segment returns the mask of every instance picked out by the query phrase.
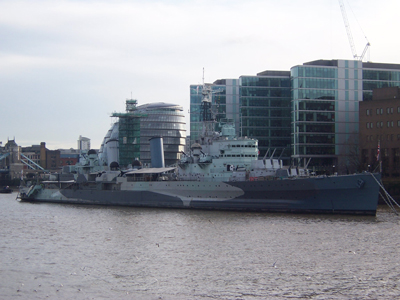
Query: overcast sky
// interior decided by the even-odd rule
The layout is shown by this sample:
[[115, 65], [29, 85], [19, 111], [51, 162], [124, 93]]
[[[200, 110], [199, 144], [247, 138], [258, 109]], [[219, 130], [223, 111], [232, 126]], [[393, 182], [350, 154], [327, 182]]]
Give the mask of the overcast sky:
[[[204, 66], [206, 83], [225, 78], [237, 78], [242, 75], [252, 75], [265, 70], [289, 70], [293, 66], [317, 59], [353, 59], [338, 0], [309, 0], [305, 1], [285, 0], [218, 0], [192, 1], [188, 0], [144, 1], [72, 1], [38, 0], [32, 1], [0, 0], [0, 140], [4, 144], [15, 137], [17, 144], [23, 146], [45, 142], [49, 149], [76, 148], [79, 135], [91, 138], [92, 148], [99, 147], [112, 122], [111, 112], [125, 112], [125, 99], [133, 97], [141, 104], [163, 102], [183, 105], [186, 116], [190, 103], [189, 84], [201, 84]], [[367, 59], [375, 62], [400, 63], [400, 41], [398, 37], [400, 0], [343, 0], [358, 54], [362, 53], [368, 39], [371, 44]]]

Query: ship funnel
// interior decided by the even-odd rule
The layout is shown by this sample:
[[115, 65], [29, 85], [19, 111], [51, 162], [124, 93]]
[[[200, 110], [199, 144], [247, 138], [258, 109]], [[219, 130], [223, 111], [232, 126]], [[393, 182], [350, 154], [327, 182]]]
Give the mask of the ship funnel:
[[153, 168], [164, 168], [164, 157], [163, 142], [163, 138], [161, 137], [153, 137], [149, 139], [150, 143], [151, 163], [151, 164]]

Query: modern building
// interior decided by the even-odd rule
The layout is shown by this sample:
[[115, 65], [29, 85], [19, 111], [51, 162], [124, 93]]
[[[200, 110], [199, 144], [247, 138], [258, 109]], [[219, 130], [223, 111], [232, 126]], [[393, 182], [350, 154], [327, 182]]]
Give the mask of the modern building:
[[87, 150], [87, 151], [91, 149], [90, 147], [91, 147], [90, 141], [92, 141], [88, 138], [86, 137], [82, 137], [80, 134], [78, 141], [77, 142], [78, 146], [78, 150]]
[[269, 156], [275, 151], [275, 156], [279, 156], [288, 162], [290, 159], [290, 147], [291, 141], [290, 137], [291, 107], [291, 92], [290, 71], [265, 71], [253, 76], [241, 76], [239, 79], [240, 130], [240, 136], [248, 136], [257, 139], [260, 152], [260, 156], [264, 156], [270, 149]]
[[362, 101], [368, 101], [372, 99], [372, 91], [377, 88], [400, 86], [400, 65], [396, 64], [368, 63], [352, 60], [317, 60], [297, 66], [291, 68], [292, 86], [292, 158], [298, 160], [311, 158], [310, 164], [316, 171], [327, 172], [335, 171], [341, 173], [358, 171], [359, 119], [359, 108], [358, 103]]
[[[400, 65], [356, 61], [358, 60], [316, 60], [292, 67], [290, 71], [265, 71], [253, 76], [241, 76], [238, 83], [239, 95], [233, 90], [231, 98], [240, 100], [232, 103], [225, 101], [222, 117], [235, 119], [238, 135], [246, 135], [259, 139], [261, 157], [269, 149], [281, 150], [290, 146], [290, 153], [284, 153], [283, 158], [290, 158], [293, 165], [303, 165], [308, 163], [308, 167], [318, 173], [344, 173], [355, 172], [360, 168], [359, 157], [359, 102], [372, 100], [373, 89], [400, 86]], [[196, 140], [201, 130], [201, 119], [196, 113], [200, 108], [202, 86], [191, 85], [190, 100], [191, 106], [190, 125], [192, 142]], [[210, 87], [214, 90], [213, 103], [218, 106], [218, 101], [227, 99], [227, 80], [218, 80]], [[239, 114], [232, 113], [228, 116], [227, 112], [236, 111], [239, 104]]]
[[247, 136], [255, 138], [259, 141], [260, 156], [264, 156], [270, 148], [269, 156], [276, 149], [276, 155], [286, 160], [290, 160], [290, 102], [291, 98], [290, 75], [290, 71], [266, 71], [257, 74], [256, 76], [242, 76], [237, 79], [221, 79], [217, 80], [212, 84], [190, 86], [190, 135], [192, 144], [198, 140], [203, 128], [203, 117], [201, 113], [201, 104], [203, 97], [203, 88], [207, 87], [211, 88], [213, 92], [211, 101], [213, 105], [212, 109], [215, 116], [215, 130], [220, 131], [220, 121], [229, 120], [234, 122], [237, 136]]
[[149, 104], [145, 104], [137, 107], [137, 113], [144, 115], [140, 120], [140, 160], [144, 163], [151, 163], [150, 143], [150, 139], [154, 137], [162, 137], [164, 153], [165, 165], [172, 165], [178, 162], [184, 149], [186, 142], [186, 124], [182, 106], [174, 104], [162, 103], [153, 103]]
[[360, 145], [360, 162], [362, 169], [367, 170], [367, 169], [379, 171], [381, 161], [382, 163], [382, 175], [385, 177], [400, 177], [400, 88], [396, 86], [387, 88], [373, 89], [372, 100], [363, 101], [359, 103], [360, 119], [360, 133], [359, 137]]
[[319, 60], [291, 67], [292, 91], [292, 159], [300, 164], [310, 160], [309, 166], [315, 171], [325, 173], [338, 172], [343, 173], [351, 171], [351, 162], [349, 158], [358, 145], [358, 102], [362, 100], [363, 93], [362, 86], [362, 63], [358, 61], [336, 60]]
[[185, 117], [182, 106], [174, 104], [162, 103], [154, 103], [137, 106], [137, 100], [130, 99], [126, 101], [126, 113], [113, 113], [112, 117], [119, 118], [112, 126], [104, 139], [99, 152], [100, 161], [105, 165], [109, 165], [114, 161], [118, 162], [121, 166], [127, 166], [131, 164], [136, 160], [140, 160], [144, 164], [151, 165], [150, 143], [149, 140], [154, 137], [162, 137], [163, 141], [165, 165], [172, 165], [178, 162], [185, 146], [186, 132]]

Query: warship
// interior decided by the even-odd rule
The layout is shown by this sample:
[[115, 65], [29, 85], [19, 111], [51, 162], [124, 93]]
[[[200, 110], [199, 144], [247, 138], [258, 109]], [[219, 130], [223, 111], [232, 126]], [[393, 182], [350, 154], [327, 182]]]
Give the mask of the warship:
[[135, 161], [130, 168], [122, 170], [115, 161], [104, 167], [100, 163], [95, 151], [90, 150], [77, 165], [65, 167], [62, 173], [50, 176], [47, 180], [30, 179], [27, 186], [20, 187], [19, 201], [65, 203], [95, 205], [110, 205], [167, 208], [207, 209], [228, 210], [309, 213], [353, 214], [376, 215], [380, 186], [380, 174], [367, 172], [348, 175], [317, 176], [304, 168], [284, 166], [280, 158], [274, 158], [274, 151], [268, 156], [269, 152], [263, 157], [259, 158], [258, 141], [252, 138], [236, 136], [234, 124], [228, 121], [221, 123], [220, 131], [215, 131], [215, 122], [209, 89], [205, 89], [202, 103], [203, 119], [203, 130], [200, 139], [192, 145], [189, 153], [183, 153], [179, 162], [175, 166], [165, 167], [162, 162], [163, 158], [162, 137], [154, 137], [152, 149], [152, 168], [142, 167], [140, 161]]

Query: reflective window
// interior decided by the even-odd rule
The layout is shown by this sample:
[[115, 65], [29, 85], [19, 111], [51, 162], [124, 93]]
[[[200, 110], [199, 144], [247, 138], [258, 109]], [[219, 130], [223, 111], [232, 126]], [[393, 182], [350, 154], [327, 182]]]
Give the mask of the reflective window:
[[400, 82], [398, 81], [370, 81], [367, 80], [363, 81], [363, 89], [366, 90], [371, 90], [381, 88], [389, 87], [393, 87], [400, 86]]
[[299, 90], [298, 91], [298, 99], [318, 99], [329, 100], [333, 100], [337, 99], [337, 91], [335, 90], [322, 90], [310, 89], [312, 90], [305, 89], [301, 89]]
[[296, 81], [298, 82], [298, 88], [307, 88], [326, 89], [336, 89], [338, 88], [337, 81], [336, 79], [331, 79], [311, 78], [300, 78]]
[[312, 67], [299, 67], [298, 70], [298, 77], [309, 77], [328, 78], [337, 78], [337, 68], [330, 68]]
[[373, 70], [363, 69], [363, 79], [371, 80], [390, 81], [400, 81], [400, 72], [396, 71], [381, 71]]

